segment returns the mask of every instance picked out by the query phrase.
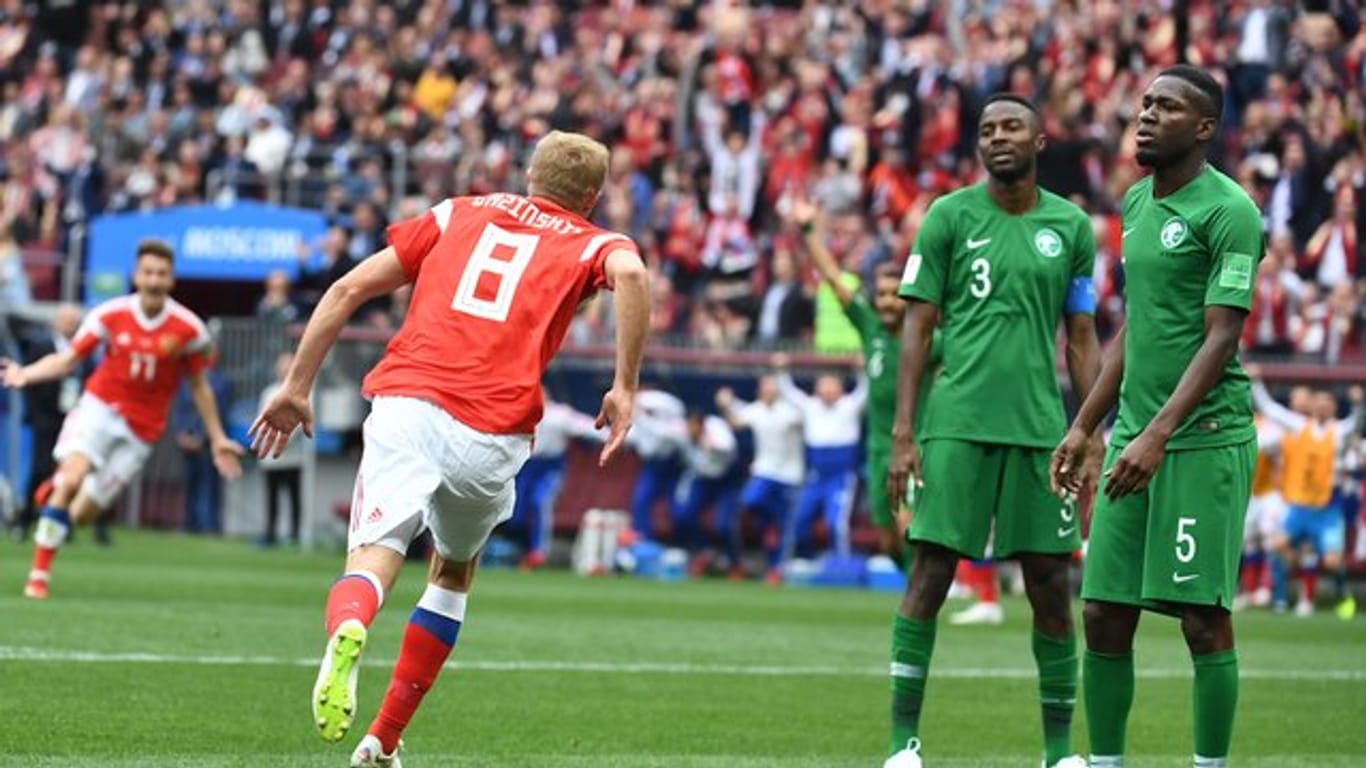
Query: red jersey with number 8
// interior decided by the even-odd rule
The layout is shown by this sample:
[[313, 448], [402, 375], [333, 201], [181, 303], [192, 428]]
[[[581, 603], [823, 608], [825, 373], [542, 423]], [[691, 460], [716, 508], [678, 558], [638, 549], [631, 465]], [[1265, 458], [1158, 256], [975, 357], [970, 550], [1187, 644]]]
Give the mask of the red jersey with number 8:
[[435, 403], [467, 426], [490, 434], [530, 434], [542, 415], [541, 377], [561, 344], [579, 304], [606, 285], [605, 258], [613, 249], [638, 250], [627, 236], [603, 230], [547, 199], [501, 194], [447, 199], [421, 216], [390, 226], [387, 239], [415, 286], [407, 317], [378, 364], [364, 380], [364, 394], [414, 397]]
[[104, 355], [83, 388], [124, 418], [135, 435], [144, 442], [155, 443], [165, 429], [168, 414], [183, 374], [198, 374], [210, 367], [212, 352], [211, 338], [202, 320], [189, 309], [168, 297], [159, 316], [147, 317], [136, 294], [107, 300], [88, 313], [72, 342], [73, 349], [79, 356], [88, 357], [103, 343]]

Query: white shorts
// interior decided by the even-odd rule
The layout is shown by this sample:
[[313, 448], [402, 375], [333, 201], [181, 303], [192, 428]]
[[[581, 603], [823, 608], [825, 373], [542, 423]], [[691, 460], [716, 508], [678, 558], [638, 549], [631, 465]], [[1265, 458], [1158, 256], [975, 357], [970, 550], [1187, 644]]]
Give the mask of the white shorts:
[[132, 432], [125, 419], [108, 405], [92, 395], [83, 393], [75, 406], [65, 419], [53, 452], [54, 458], [59, 462], [73, 454], [81, 454], [91, 462], [92, 469], [83, 482], [81, 489], [100, 509], [107, 509], [145, 464], [152, 450], [152, 445], [143, 441]]
[[515, 476], [530, 455], [530, 435], [496, 435], [475, 431], [432, 403], [415, 398], [384, 396], [376, 397], [363, 426], [364, 447], [353, 495], [347, 548], [378, 544], [402, 553], [425, 526], [431, 529], [438, 553], [451, 562], [466, 562], [475, 558], [495, 526], [513, 515]]
[[1249, 546], [1260, 545], [1264, 547], [1270, 545], [1271, 541], [1284, 533], [1284, 522], [1286, 514], [1286, 506], [1282, 497], [1278, 492], [1273, 491], [1262, 495], [1251, 497], [1244, 526], [1244, 542]]

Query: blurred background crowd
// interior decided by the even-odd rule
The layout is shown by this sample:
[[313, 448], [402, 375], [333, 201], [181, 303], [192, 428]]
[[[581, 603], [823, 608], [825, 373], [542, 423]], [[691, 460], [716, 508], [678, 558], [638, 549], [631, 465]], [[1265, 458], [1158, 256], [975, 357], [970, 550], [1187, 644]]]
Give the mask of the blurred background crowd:
[[[813, 343], [822, 352], [856, 348], [856, 338], [831, 297], [820, 294], [787, 215], [793, 198], [814, 198], [832, 219], [829, 245], [854, 280], [866, 280], [878, 263], [904, 257], [930, 201], [976, 179], [974, 116], [987, 94], [1004, 89], [1034, 98], [1043, 110], [1049, 145], [1039, 165], [1041, 183], [1083, 205], [1095, 217], [1101, 332], [1111, 333], [1123, 316], [1116, 200], [1138, 174], [1131, 141], [1138, 94], [1156, 70], [1184, 58], [1211, 69], [1226, 85], [1227, 105], [1215, 161], [1244, 185], [1263, 208], [1269, 245], [1245, 342], [1252, 352], [1332, 361], [1360, 356], [1366, 297], [1358, 199], [1365, 191], [1366, 33], [1355, 2], [1152, 0], [1073, 2], [1041, 0], [693, 3], [686, 0], [512, 3], [495, 0], [330, 0], [95, 2], [2, 0], [0, 10], [0, 284], [5, 302], [54, 297], [36, 265], [42, 252], [67, 253], [73, 232], [99, 213], [251, 198], [327, 211], [332, 229], [312, 247], [324, 266], [273, 275], [256, 310], [283, 321], [303, 318], [323, 288], [384, 243], [384, 226], [451, 194], [519, 189], [533, 139], [553, 127], [583, 131], [604, 140], [613, 150], [609, 188], [595, 215], [602, 224], [633, 235], [655, 271], [654, 333], [720, 349]], [[574, 329], [579, 341], [608, 338], [611, 313], [589, 310]], [[385, 329], [402, 320], [401, 297], [365, 312], [362, 321]]]

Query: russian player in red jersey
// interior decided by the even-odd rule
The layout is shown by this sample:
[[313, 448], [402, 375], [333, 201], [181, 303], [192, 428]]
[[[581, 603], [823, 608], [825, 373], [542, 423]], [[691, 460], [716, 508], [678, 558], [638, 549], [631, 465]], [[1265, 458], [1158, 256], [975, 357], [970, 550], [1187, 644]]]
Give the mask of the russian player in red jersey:
[[111, 505], [143, 465], [166, 426], [168, 412], [183, 375], [189, 378], [193, 402], [205, 425], [216, 467], [223, 476], [233, 478], [241, 474], [238, 458], [243, 448], [225, 435], [212, 390], [204, 375], [212, 360], [211, 340], [202, 319], [168, 296], [174, 285], [174, 251], [162, 241], [148, 240], [138, 244], [133, 280], [136, 293], [103, 302], [87, 315], [68, 349], [50, 354], [26, 366], [3, 360], [5, 386], [15, 388], [68, 376], [78, 364], [102, 346], [105, 353], [84, 387], [82, 396], [63, 424], [54, 452], [58, 465], [35, 532], [35, 556], [24, 594], [34, 598], [47, 598], [51, 563], [72, 525], [92, 521]]
[[595, 423], [611, 428], [599, 461], [603, 465], [619, 451], [629, 428], [648, 322], [648, 276], [636, 246], [625, 236], [600, 229], [586, 220], [601, 194], [608, 168], [607, 148], [585, 136], [553, 131], [538, 143], [528, 168], [528, 195], [498, 194], [447, 199], [417, 218], [397, 223], [388, 230], [390, 246], [363, 261], [327, 291], [309, 322], [284, 385], [252, 425], [253, 450], [262, 456], [281, 452], [296, 427], [312, 436], [309, 394], [322, 361], [349, 316], [366, 301], [409, 283], [414, 285], [409, 314], [363, 387], [373, 406], [363, 426], [364, 448], [354, 490], [345, 574], [331, 587], [326, 610], [328, 641], [313, 694], [314, 721], [324, 740], [341, 740], [351, 726], [356, 708], [356, 677], [369, 626], [396, 578], [411, 540], [428, 527], [436, 544], [427, 586], [407, 625], [393, 677], [378, 715], [352, 755], [351, 766], [396, 766], [401, 734], [450, 653], [462, 624], [477, 557], [491, 530], [513, 513], [515, 476], [529, 456], [532, 433], [542, 413], [541, 377], [562, 341], [578, 305], [599, 289], [614, 290], [617, 325], [616, 373]]

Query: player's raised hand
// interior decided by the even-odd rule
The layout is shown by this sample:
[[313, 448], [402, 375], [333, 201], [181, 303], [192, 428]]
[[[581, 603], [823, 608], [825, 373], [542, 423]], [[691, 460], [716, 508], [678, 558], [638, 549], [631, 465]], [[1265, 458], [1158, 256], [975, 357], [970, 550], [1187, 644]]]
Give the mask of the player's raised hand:
[[215, 467], [221, 477], [230, 480], [234, 480], [240, 477], [242, 473], [240, 461], [240, 457], [244, 454], [244, 448], [234, 440], [225, 437], [219, 440], [214, 441], [211, 447], [212, 456]]
[[803, 228], [819, 228], [821, 215], [820, 208], [809, 200], [801, 199], [796, 199], [792, 203], [790, 216], [794, 222]]
[[599, 466], [605, 466], [620, 450], [631, 427], [634, 404], [634, 393], [614, 387], [604, 395], [601, 409], [595, 420], [595, 427], [600, 429], [606, 426], [610, 428], [608, 437], [600, 454]]
[[21, 388], [25, 386], [27, 382], [23, 372], [23, 366], [16, 362], [5, 358], [0, 358], [0, 368], [3, 368], [3, 385], [8, 388]]
[[1366, 398], [1366, 390], [1359, 384], [1350, 386], [1347, 394], [1349, 402], [1354, 406], [1361, 405]]
[[1080, 430], [1074, 427], [1068, 430], [1063, 439], [1052, 454], [1049, 473], [1052, 492], [1065, 500], [1075, 500], [1084, 486], [1085, 480], [1084, 471], [1087, 464], [1090, 442], [1088, 436]]
[[735, 397], [733, 390], [729, 387], [722, 387], [716, 392], [715, 401], [717, 407], [723, 411], [727, 411], [734, 405]]
[[313, 438], [313, 415], [307, 394], [294, 393], [282, 388], [270, 400], [250, 428], [247, 435], [251, 438], [250, 450], [259, 458], [280, 456], [286, 448], [295, 429], [301, 427], [306, 436]]
[[1105, 475], [1107, 481], [1104, 492], [1112, 500], [1144, 490], [1162, 462], [1165, 453], [1166, 439], [1145, 430], [1125, 448]]

